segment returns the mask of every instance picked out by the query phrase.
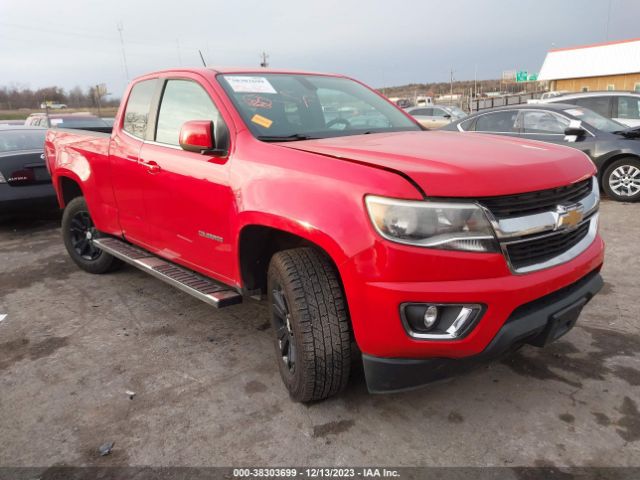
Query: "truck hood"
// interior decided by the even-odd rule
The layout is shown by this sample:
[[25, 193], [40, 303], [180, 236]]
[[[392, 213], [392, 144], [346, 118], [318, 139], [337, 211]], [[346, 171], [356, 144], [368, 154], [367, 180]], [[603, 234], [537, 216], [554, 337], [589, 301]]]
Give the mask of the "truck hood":
[[577, 149], [540, 142], [493, 135], [439, 131], [420, 131], [371, 134], [302, 141], [279, 144], [285, 147], [369, 165], [399, 172], [410, 177], [428, 196], [449, 197], [471, 197], [505, 195], [547, 189], [571, 184], [595, 174], [595, 167], [586, 155]]

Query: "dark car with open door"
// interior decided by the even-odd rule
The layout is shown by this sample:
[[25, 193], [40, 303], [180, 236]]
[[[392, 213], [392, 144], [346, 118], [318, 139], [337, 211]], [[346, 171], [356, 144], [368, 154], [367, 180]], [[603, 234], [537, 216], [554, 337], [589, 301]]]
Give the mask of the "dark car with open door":
[[16, 126], [0, 127], [0, 220], [25, 211], [52, 210], [56, 208], [56, 197], [51, 181], [51, 177], [45, 165], [44, 144], [46, 129], [34, 127]]
[[589, 156], [598, 169], [600, 185], [610, 198], [619, 201], [633, 202], [640, 200], [640, 128], [635, 127], [631, 128], [604, 117], [586, 108], [568, 104], [554, 103], [552, 104], [538, 104], [516, 105], [478, 112], [443, 128], [452, 131], [486, 133], [530, 139], [559, 144], [579, 149]]

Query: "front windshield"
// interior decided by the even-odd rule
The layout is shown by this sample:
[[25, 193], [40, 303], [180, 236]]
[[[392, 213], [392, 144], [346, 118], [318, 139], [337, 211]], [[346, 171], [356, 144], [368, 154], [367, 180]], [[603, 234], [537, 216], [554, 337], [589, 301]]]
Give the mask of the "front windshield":
[[256, 137], [266, 141], [275, 141], [282, 139], [324, 138], [367, 133], [405, 131], [417, 131], [422, 129], [398, 109], [364, 86], [352, 80], [337, 77], [313, 75], [277, 74], [268, 73], [262, 74], [220, 74], [221, 84], [245, 122]]
[[564, 111], [569, 114], [600, 130], [607, 132], [614, 132], [624, 130], [628, 127], [615, 121], [609, 119], [591, 110], [583, 108], [573, 107], [574, 108], [565, 109]]
[[453, 106], [451, 107], [447, 107], [448, 110], [455, 116], [461, 118], [466, 117], [467, 115], [463, 110], [458, 107]]

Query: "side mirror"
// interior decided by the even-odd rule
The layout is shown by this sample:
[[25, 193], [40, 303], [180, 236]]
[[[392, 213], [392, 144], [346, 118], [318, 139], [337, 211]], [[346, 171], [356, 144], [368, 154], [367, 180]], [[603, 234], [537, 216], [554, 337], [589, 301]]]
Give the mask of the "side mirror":
[[450, 119], [452, 118], [451, 114], [446, 114], [442, 116], [446, 119]]
[[184, 123], [181, 128], [179, 136], [179, 142], [182, 149], [187, 151], [199, 153], [207, 155], [215, 155], [219, 156], [225, 154], [226, 150], [218, 149], [217, 150], [213, 128], [213, 122], [209, 120], [192, 120]]
[[570, 141], [575, 141], [579, 138], [586, 136], [586, 130], [582, 126], [582, 122], [579, 120], [571, 120], [569, 125], [564, 131], [565, 136], [565, 140]]

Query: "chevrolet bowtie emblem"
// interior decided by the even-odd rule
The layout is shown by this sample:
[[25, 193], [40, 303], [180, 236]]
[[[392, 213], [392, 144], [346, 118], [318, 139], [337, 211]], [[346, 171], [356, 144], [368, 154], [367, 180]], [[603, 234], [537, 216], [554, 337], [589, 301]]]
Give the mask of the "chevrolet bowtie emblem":
[[572, 229], [578, 226], [582, 221], [584, 217], [583, 210], [583, 206], [579, 204], [565, 206], [561, 205], [558, 206], [556, 211], [558, 215], [556, 223], [556, 229]]

